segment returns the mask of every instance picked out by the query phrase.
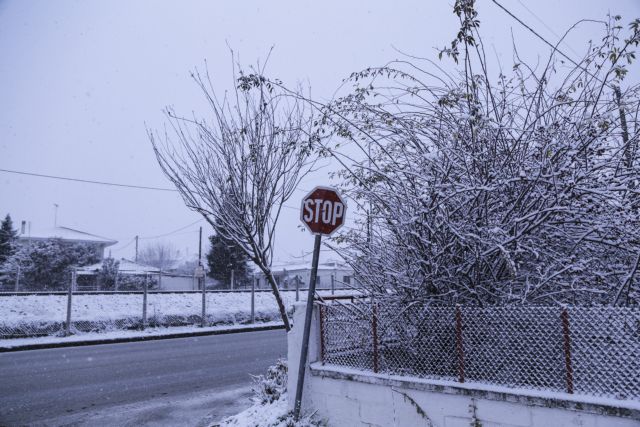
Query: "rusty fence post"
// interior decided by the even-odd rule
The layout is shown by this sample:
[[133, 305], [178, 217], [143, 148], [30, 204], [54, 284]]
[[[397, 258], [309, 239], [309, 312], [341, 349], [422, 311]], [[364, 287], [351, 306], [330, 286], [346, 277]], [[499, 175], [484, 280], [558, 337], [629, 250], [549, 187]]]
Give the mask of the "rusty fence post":
[[460, 383], [464, 383], [464, 355], [462, 327], [462, 314], [460, 306], [456, 305], [455, 317], [456, 323], [456, 344], [458, 360], [458, 379]]
[[573, 372], [571, 356], [570, 328], [568, 312], [566, 307], [563, 307], [561, 314], [562, 325], [563, 329], [564, 353], [565, 362], [566, 380], [567, 391], [569, 394], [573, 394]]
[[320, 344], [320, 359], [322, 364], [325, 365], [325, 332], [324, 328], [325, 316], [326, 316], [325, 311], [326, 307], [321, 303], [319, 306], [319, 322]]
[[374, 300], [372, 303], [372, 327], [373, 349], [373, 369], [374, 373], [378, 373], [379, 367], [378, 341], [378, 327], [377, 310], [377, 306]]

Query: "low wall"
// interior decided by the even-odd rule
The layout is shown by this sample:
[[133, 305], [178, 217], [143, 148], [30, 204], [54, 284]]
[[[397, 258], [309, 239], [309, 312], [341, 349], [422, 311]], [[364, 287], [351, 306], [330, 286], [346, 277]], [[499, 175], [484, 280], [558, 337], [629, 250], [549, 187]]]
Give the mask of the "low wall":
[[[318, 313], [315, 309], [310, 340], [308, 368], [306, 372], [302, 412], [316, 412], [318, 416], [327, 420], [330, 426], [396, 426], [489, 427], [504, 426], [515, 427], [542, 426], [546, 427], [565, 426], [618, 426], [623, 427], [640, 426], [640, 402], [608, 399], [559, 393], [523, 390], [480, 384], [425, 380], [416, 378], [378, 374], [319, 363], [320, 342]], [[293, 408], [304, 319], [304, 304], [295, 304], [294, 326], [288, 336], [290, 408]]]

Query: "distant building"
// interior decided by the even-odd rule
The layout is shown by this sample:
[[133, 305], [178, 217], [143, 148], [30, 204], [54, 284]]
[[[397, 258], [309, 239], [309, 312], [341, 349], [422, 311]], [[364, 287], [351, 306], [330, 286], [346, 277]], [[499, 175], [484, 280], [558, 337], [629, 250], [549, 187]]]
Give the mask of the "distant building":
[[[329, 260], [318, 265], [316, 288], [321, 289], [329, 289], [333, 278], [335, 288], [341, 288], [354, 286], [354, 271], [348, 264], [339, 262], [334, 260]], [[277, 264], [272, 266], [272, 271], [280, 289], [295, 289], [297, 281], [299, 288], [308, 288], [311, 271], [311, 262], [305, 263], [293, 263]], [[259, 288], [269, 288], [269, 285], [264, 275], [260, 274], [258, 277]]]
[[[161, 270], [155, 267], [146, 265], [122, 258], [118, 262], [118, 275], [138, 275], [142, 276], [149, 275], [159, 275]], [[104, 263], [100, 262], [95, 264], [83, 267], [78, 270], [78, 274], [86, 275], [97, 274], [102, 270], [103, 264]]]
[[106, 238], [66, 227], [59, 226], [46, 229], [42, 229], [33, 231], [26, 231], [24, 221], [18, 239], [18, 244], [26, 244], [31, 241], [40, 241], [59, 240], [63, 242], [74, 243], [80, 243], [92, 248], [100, 259], [104, 259], [104, 254], [105, 248], [117, 244], [116, 240]]
[[[162, 271], [158, 268], [122, 258], [118, 262], [118, 269], [116, 281], [125, 281], [133, 276], [138, 276], [143, 278], [146, 276], [155, 281], [158, 289], [163, 290], [181, 291], [190, 290], [197, 290], [199, 287], [196, 277], [192, 274], [181, 274], [173, 272]], [[104, 263], [100, 262], [95, 264], [78, 269], [78, 276], [92, 276], [97, 277], [102, 269]], [[89, 280], [82, 290], [100, 290], [100, 285], [97, 280]], [[114, 290], [119, 290], [118, 285], [116, 285]], [[209, 282], [206, 287], [210, 287]]]

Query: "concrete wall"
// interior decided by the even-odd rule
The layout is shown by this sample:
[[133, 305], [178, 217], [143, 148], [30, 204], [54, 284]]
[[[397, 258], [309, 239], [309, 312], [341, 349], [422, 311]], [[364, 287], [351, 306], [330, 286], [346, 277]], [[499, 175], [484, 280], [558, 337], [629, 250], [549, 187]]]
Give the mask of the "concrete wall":
[[[384, 375], [321, 364], [319, 357], [318, 309], [314, 313], [309, 352], [309, 360], [303, 396], [303, 412], [317, 411], [317, 415], [327, 420], [330, 426], [387, 426], [498, 427], [561, 426], [610, 427], [640, 427], [640, 402], [621, 401], [575, 396], [562, 393], [539, 392], [478, 384], [423, 380], [415, 378]], [[304, 303], [295, 305], [294, 326], [288, 337], [289, 367], [289, 406], [293, 408], [304, 317]]]
[[[163, 274], [160, 280], [160, 284], [159, 288], [163, 290], [198, 290], [197, 282], [195, 278], [191, 276], [181, 276], [175, 275], [171, 276]], [[155, 276], [158, 278], [158, 275]]]
[[[331, 277], [334, 276], [334, 284], [335, 288], [344, 288], [345, 286], [354, 285], [355, 281], [354, 273], [352, 269], [336, 267], [337, 268], [328, 268], [325, 266], [319, 266], [318, 270], [316, 287], [319, 289], [331, 289]], [[303, 269], [291, 269], [274, 271], [274, 276], [280, 288], [290, 290], [295, 289], [295, 282], [296, 278], [300, 281], [298, 285], [302, 288], [308, 287], [310, 280], [310, 267]], [[259, 276], [259, 289], [265, 289], [270, 288], [265, 276], [261, 273]], [[347, 276], [350, 283], [345, 285], [344, 280]]]
[[[337, 288], [341, 288], [345, 286], [343, 282], [345, 276], [348, 276], [352, 286], [354, 282], [354, 274], [352, 270], [342, 269], [318, 269], [316, 288], [321, 289], [331, 289], [331, 277], [333, 276], [335, 281], [333, 285]], [[279, 273], [276, 277], [281, 288], [286, 289], [295, 289], [295, 278], [297, 277], [300, 281], [300, 287], [308, 287], [310, 280], [310, 269], [287, 271], [286, 277]]]

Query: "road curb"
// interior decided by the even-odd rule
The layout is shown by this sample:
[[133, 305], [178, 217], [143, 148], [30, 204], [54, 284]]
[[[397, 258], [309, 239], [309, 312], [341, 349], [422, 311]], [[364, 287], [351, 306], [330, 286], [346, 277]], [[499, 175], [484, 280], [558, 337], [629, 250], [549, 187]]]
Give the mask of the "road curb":
[[106, 339], [81, 341], [57, 342], [52, 343], [32, 344], [23, 345], [12, 347], [0, 347], [0, 353], [56, 348], [84, 346], [106, 344], [125, 343], [129, 342], [159, 340], [168, 339], [230, 334], [234, 333], [253, 332], [284, 329], [284, 325], [257, 325], [248, 327], [203, 331], [184, 332], [161, 335], [152, 335]]

